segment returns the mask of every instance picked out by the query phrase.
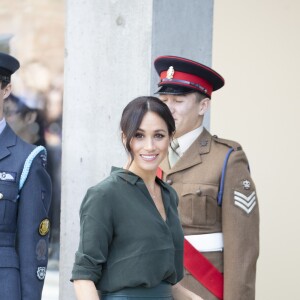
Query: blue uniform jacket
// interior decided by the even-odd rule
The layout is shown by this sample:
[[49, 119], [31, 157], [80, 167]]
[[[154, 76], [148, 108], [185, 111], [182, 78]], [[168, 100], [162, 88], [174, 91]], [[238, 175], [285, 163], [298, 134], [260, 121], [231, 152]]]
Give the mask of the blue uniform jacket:
[[48, 218], [48, 214], [51, 198], [51, 183], [50, 178], [45, 169], [46, 159], [46, 153], [43, 151], [36, 155], [33, 161], [27, 178], [21, 190], [19, 192], [19, 184], [20, 178], [26, 159], [35, 147], [23, 141], [7, 125], [0, 136], [0, 299], [21, 300], [40, 300], [42, 292], [48, 259], [48, 246], [49, 230], [50, 224]]

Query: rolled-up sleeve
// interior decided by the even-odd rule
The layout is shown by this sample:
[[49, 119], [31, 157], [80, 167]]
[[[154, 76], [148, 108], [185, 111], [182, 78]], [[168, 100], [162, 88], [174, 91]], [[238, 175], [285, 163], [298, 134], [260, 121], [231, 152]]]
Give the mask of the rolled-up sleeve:
[[71, 281], [78, 280], [91, 280], [96, 284], [101, 278], [103, 265], [107, 261], [108, 249], [112, 239], [113, 229], [111, 207], [110, 209], [109, 201], [103, 192], [95, 188], [88, 189], [88, 191], [82, 203], [80, 211], [80, 240], [78, 249], [75, 255], [75, 260], [73, 268]]

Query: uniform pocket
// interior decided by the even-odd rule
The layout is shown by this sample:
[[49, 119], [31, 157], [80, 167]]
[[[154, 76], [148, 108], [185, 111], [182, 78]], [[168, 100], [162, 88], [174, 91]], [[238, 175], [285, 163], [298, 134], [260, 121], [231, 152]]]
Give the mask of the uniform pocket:
[[217, 210], [216, 205], [217, 207], [216, 192], [216, 188], [211, 186], [206, 186], [198, 184], [183, 184], [183, 187], [181, 197], [181, 201], [179, 201], [179, 209], [181, 217], [182, 223], [188, 225], [212, 225], [216, 223]]
[[18, 185], [15, 183], [0, 183], [0, 224], [10, 224], [16, 221], [17, 214], [18, 196]]

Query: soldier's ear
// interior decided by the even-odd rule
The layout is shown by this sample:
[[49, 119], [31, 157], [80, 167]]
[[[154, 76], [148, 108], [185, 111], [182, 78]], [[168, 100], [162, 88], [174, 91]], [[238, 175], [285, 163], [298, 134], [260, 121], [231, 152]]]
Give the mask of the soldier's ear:
[[31, 111], [27, 113], [25, 117], [26, 120], [28, 124], [31, 124], [35, 122], [37, 118], [37, 112], [35, 111]]
[[12, 88], [11, 83], [9, 83], [3, 90], [3, 99], [5, 99], [10, 95]]
[[210, 99], [208, 98], [204, 98], [204, 99], [200, 101], [199, 106], [199, 115], [202, 116], [207, 112], [210, 106]]

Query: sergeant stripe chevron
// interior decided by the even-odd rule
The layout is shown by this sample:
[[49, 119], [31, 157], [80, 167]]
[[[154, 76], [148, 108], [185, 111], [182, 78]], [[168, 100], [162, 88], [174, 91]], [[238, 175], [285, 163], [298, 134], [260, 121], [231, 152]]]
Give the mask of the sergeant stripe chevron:
[[251, 195], [247, 196], [239, 192], [235, 191], [234, 192], [234, 200], [235, 200], [234, 204], [239, 207], [243, 210], [248, 214], [252, 211], [256, 204], [256, 192], [254, 191]]

